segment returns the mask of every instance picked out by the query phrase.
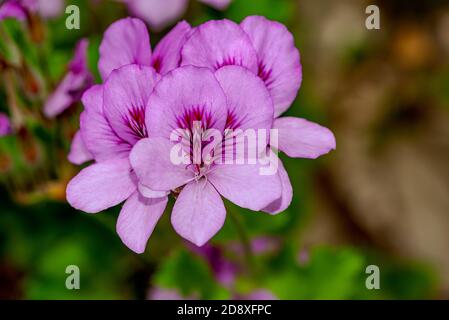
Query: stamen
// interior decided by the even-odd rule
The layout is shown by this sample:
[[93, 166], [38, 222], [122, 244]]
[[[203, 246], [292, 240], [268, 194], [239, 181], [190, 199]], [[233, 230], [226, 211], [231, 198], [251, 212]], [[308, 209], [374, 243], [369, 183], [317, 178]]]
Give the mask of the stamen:
[[132, 107], [129, 111], [129, 116], [124, 119], [125, 123], [138, 138], [144, 138], [148, 136], [147, 131], [147, 129], [145, 123], [145, 109], [140, 107]]

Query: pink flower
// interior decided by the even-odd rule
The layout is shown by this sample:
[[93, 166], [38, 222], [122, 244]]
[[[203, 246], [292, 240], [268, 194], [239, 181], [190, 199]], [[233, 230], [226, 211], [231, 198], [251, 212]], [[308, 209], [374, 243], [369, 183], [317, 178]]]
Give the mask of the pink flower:
[[[279, 118], [282, 113], [286, 111], [294, 100], [301, 85], [302, 75], [299, 52], [294, 43], [294, 38], [284, 25], [259, 16], [249, 16], [239, 25], [229, 20], [209, 21], [198, 27], [182, 48], [182, 65], [192, 65], [200, 67], [206, 67], [212, 70], [218, 70], [228, 65], [238, 65], [244, 67], [262, 79], [270, 93], [274, 106], [274, 117], [273, 128], [278, 129], [279, 139], [279, 149], [291, 157], [308, 158], [314, 159], [336, 148], [335, 138], [330, 130], [319, 125], [300, 118], [288, 117]], [[287, 173], [280, 160], [278, 174], [282, 184], [282, 196], [263, 210], [270, 213], [277, 213], [285, 210], [292, 201], [292, 187]]]
[[0, 4], [0, 21], [9, 18], [14, 18], [18, 20], [26, 20], [27, 13], [27, 9], [22, 5], [21, 1], [15, 0], [5, 1], [1, 6]]
[[129, 248], [138, 253], [144, 252], [147, 241], [164, 210], [167, 202], [166, 192], [156, 192], [139, 184], [128, 158], [132, 146], [139, 140], [148, 136], [148, 131], [145, 120], [149, 97], [161, 75], [157, 72], [164, 73], [178, 66], [180, 45], [185, 34], [190, 30], [190, 26], [184, 22], [179, 23], [158, 45], [152, 55], [147, 31], [144, 23], [137, 19], [129, 18], [117, 21], [107, 29], [100, 47], [99, 69], [105, 84], [91, 87], [81, 98], [85, 109], [80, 118], [80, 131], [76, 134], [69, 157], [74, 162], [80, 163], [94, 158], [95, 163], [80, 172], [67, 186], [67, 199], [73, 207], [91, 213], [96, 213], [126, 201], [117, 220], [117, 232], [123, 241]]
[[[137, 17], [143, 19], [149, 24], [151, 28], [157, 31], [162, 29], [179, 19], [187, 9], [188, 4], [188, 0], [121, 0], [126, 3], [131, 13]], [[218, 10], [224, 10], [232, 0], [198, 0]]]
[[[191, 30], [190, 25], [184, 21], [177, 24], [159, 43], [153, 53], [151, 49], [149, 35], [145, 25], [141, 20], [133, 18], [126, 18], [117, 21], [110, 26], [105, 32], [100, 48], [100, 56], [98, 67], [103, 80], [106, 80], [111, 72], [116, 69], [129, 64], [136, 64], [144, 66], [150, 66], [154, 68], [157, 73], [164, 74], [179, 66], [180, 56], [180, 50]], [[80, 132], [77, 132], [73, 140], [70, 152], [68, 157], [69, 161], [75, 164], [81, 164], [94, 158], [86, 147]]]
[[[89, 89], [82, 98], [86, 109], [81, 116], [81, 128], [72, 145], [76, 160], [93, 158], [96, 163], [81, 171], [67, 186], [67, 199], [72, 206], [86, 212], [95, 213], [125, 201], [117, 223], [117, 232], [124, 243], [135, 252], [141, 253], [167, 204], [167, 196], [171, 191], [178, 195], [171, 217], [172, 224], [178, 235], [201, 247], [222, 228], [227, 215], [221, 196], [244, 208], [276, 214], [284, 210], [291, 203], [292, 189], [287, 173], [275, 154], [277, 146], [258, 137], [257, 154], [263, 161], [253, 163], [229, 164], [218, 161], [226, 150], [226, 142], [233, 141], [228, 130], [279, 130], [279, 149], [294, 157], [315, 158], [335, 148], [335, 140], [330, 130], [298, 118], [278, 118], [289, 106], [294, 99], [301, 83], [301, 69], [298, 50], [294, 47], [293, 38], [283, 25], [258, 17], [248, 17], [240, 26], [228, 20], [207, 22], [193, 31], [187, 23], [181, 22], [161, 41], [152, 54], [147, 29], [140, 20], [131, 18], [120, 20], [109, 27], [100, 46], [99, 69], [105, 84]], [[279, 170], [271, 175], [260, 175], [261, 170], [268, 159], [268, 164], [279, 161]], [[172, 153], [179, 145], [187, 163], [173, 161]], [[178, 141], [173, 140], [173, 132], [178, 133]], [[194, 159], [198, 152], [201, 158], [199, 162]], [[232, 142], [231, 147], [238, 146], [240, 142]], [[210, 132], [219, 132], [218, 139]]]
[[71, 180], [67, 187], [67, 200], [73, 207], [89, 213], [96, 213], [126, 201], [120, 213], [117, 223], [117, 231], [126, 245], [136, 252], [141, 253], [145, 250], [146, 242], [158, 220], [165, 208], [167, 200], [164, 192], [150, 192], [152, 197], [147, 199], [147, 188], [142, 186], [140, 193], [138, 182], [129, 162], [128, 155], [133, 145], [139, 140], [147, 136], [147, 129], [145, 125], [145, 107], [155, 84], [160, 76], [150, 67], [134, 65], [127, 65], [112, 72], [104, 84], [94, 86], [85, 93], [82, 99], [85, 109], [81, 115], [80, 134], [85, 147], [95, 160], [95, 163], [82, 170], [78, 175]]
[[76, 46], [74, 56], [69, 64], [67, 73], [52, 94], [48, 98], [44, 106], [44, 114], [49, 118], [53, 118], [60, 114], [68, 108], [74, 103], [78, 101], [83, 93], [93, 82], [93, 77], [88, 68], [87, 57], [88, 39], [81, 39]]
[[[174, 205], [171, 219], [172, 225], [179, 235], [200, 247], [221, 229], [225, 221], [226, 211], [221, 196], [244, 208], [259, 211], [281, 196], [281, 184], [277, 175], [260, 175], [259, 170], [262, 166], [258, 161], [254, 164], [246, 163], [237, 165], [203, 161], [199, 164], [174, 164], [170, 156], [174, 143], [170, 138], [174, 129], [181, 128], [187, 130], [190, 138], [198, 134], [204, 136], [210, 129], [222, 133], [229, 129], [268, 129], [272, 126], [273, 108], [270, 96], [262, 81], [256, 76], [242, 67], [230, 66], [221, 69], [214, 73], [206, 68], [187, 66], [173, 70], [160, 80], [149, 100], [146, 122], [150, 138], [140, 140], [134, 147], [130, 155], [131, 164], [141, 184], [153, 190], [168, 191], [183, 187]], [[221, 147], [222, 140], [217, 141], [213, 140], [211, 149], [217, 150], [216, 146]], [[195, 121], [201, 123], [200, 127], [193, 126]], [[203, 146], [200, 154], [204, 154], [205, 147]]]
[[193, 294], [189, 296], [182, 296], [180, 292], [176, 289], [171, 289], [159, 287], [155, 287], [148, 291], [147, 298], [149, 300], [196, 300], [198, 299], [195, 294]]
[[179, 23], [163, 38], [152, 53], [150, 42], [150, 38], [145, 25], [141, 20], [133, 18], [126, 18], [113, 23], [105, 32], [100, 48], [100, 58], [98, 66], [101, 75], [104, 81], [112, 70], [128, 64], [137, 64], [147, 66], [152, 66], [159, 74], [164, 74], [179, 66], [180, 56], [180, 51], [187, 38], [191, 31], [191, 27], [187, 22], [183, 21]]
[[10, 134], [11, 134], [12, 130], [10, 121], [8, 116], [4, 113], [0, 112], [0, 137], [6, 136]]
[[64, 5], [64, 0], [6, 0], [0, 7], [0, 21], [7, 18], [14, 18], [21, 21], [26, 20], [28, 15], [31, 13], [38, 13], [41, 17], [46, 18], [52, 18], [56, 17], [62, 13]]

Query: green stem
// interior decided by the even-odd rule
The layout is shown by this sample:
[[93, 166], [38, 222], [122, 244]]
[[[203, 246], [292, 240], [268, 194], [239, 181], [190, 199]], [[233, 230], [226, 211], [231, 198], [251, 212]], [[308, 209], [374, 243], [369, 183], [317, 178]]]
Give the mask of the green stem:
[[253, 271], [254, 265], [255, 265], [254, 261], [254, 257], [251, 246], [250, 240], [240, 219], [233, 211], [228, 210], [230, 218], [234, 224], [242, 245], [244, 251], [245, 259], [247, 263], [250, 270]]

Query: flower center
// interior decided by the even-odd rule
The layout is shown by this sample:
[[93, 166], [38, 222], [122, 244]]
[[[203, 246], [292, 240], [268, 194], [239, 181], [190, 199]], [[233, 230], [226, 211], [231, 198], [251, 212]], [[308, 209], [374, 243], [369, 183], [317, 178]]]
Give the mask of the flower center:
[[147, 129], [145, 123], [145, 109], [140, 107], [133, 107], [129, 109], [128, 118], [127, 116], [124, 120], [126, 124], [131, 130], [134, 135], [139, 138], [144, 138], [148, 136], [147, 131]]
[[190, 106], [192, 107], [185, 108], [183, 113], [176, 119], [178, 128], [184, 129], [183, 138], [183, 143], [189, 153], [191, 165], [189, 165], [189, 168], [194, 171], [196, 180], [204, 176], [210, 165], [204, 161], [202, 154], [204, 149], [210, 142], [207, 138], [207, 130], [213, 127], [214, 123], [211, 113], [203, 106]]

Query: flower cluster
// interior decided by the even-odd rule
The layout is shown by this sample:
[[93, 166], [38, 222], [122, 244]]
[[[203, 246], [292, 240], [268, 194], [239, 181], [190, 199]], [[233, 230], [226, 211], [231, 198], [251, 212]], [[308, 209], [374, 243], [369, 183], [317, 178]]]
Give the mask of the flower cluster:
[[[106, 31], [100, 47], [99, 71], [104, 82], [87, 90], [81, 98], [85, 108], [81, 116], [79, 133], [74, 138], [71, 153], [71, 159], [95, 161], [72, 179], [67, 188], [67, 199], [73, 207], [91, 213], [96, 213], [125, 201], [117, 222], [117, 232], [124, 243], [135, 252], [142, 253], [152, 232], [165, 209], [170, 193], [176, 197], [171, 218], [172, 225], [178, 234], [198, 246], [202, 246], [219, 231], [225, 222], [226, 212], [222, 197], [244, 208], [274, 214], [284, 211], [292, 201], [292, 189], [288, 175], [277, 155], [278, 149], [291, 157], [316, 158], [335, 148], [335, 138], [328, 129], [300, 118], [280, 117], [291, 105], [300, 87], [302, 76], [299, 54], [291, 34], [284, 25], [258, 16], [249, 16], [240, 25], [228, 20], [210, 21], [194, 28], [184, 21], [177, 24], [159, 43], [153, 51], [145, 24], [137, 18], [126, 18], [113, 23]], [[257, 138], [257, 161], [228, 162], [216, 161], [229, 146], [233, 148], [246, 141], [237, 137], [247, 129], [268, 131], [270, 139]], [[261, 174], [261, 169], [274, 161], [278, 164], [275, 174]], [[173, 161], [173, 153], [183, 154], [188, 160], [177, 163]], [[211, 130], [221, 133], [219, 140], [211, 136]], [[271, 144], [271, 134], [278, 138], [278, 144]], [[200, 159], [193, 159], [196, 152], [200, 153]], [[237, 156], [234, 149], [230, 155]]]

